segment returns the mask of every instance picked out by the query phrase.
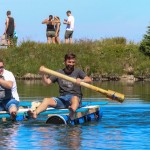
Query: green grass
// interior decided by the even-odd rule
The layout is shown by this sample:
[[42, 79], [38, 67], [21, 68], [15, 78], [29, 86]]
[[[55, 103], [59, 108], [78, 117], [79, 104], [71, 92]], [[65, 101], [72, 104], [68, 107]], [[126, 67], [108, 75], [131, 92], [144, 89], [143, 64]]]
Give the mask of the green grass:
[[7, 69], [12, 71], [15, 75], [20, 77], [27, 73], [33, 73], [37, 74], [40, 66], [43, 65], [54, 70], [56, 70], [63, 67], [64, 55], [69, 52], [74, 52], [77, 56], [77, 67], [82, 69], [90, 75], [95, 75], [114, 76], [119, 76], [125, 74], [132, 74], [125, 69], [129, 67], [129, 66], [133, 68], [133, 74], [137, 76], [146, 75], [150, 75], [150, 58], [145, 55], [139, 51], [139, 45], [131, 42], [128, 44], [126, 39], [121, 37], [111, 38], [94, 41], [88, 40], [83, 40], [77, 41], [73, 44], [62, 44], [58, 45], [42, 43], [37, 43], [32, 41], [28, 41], [22, 42], [19, 46], [12, 48], [4, 49], [0, 49], [1, 53], [0, 57], [4, 59], [6, 65], [5, 65]]

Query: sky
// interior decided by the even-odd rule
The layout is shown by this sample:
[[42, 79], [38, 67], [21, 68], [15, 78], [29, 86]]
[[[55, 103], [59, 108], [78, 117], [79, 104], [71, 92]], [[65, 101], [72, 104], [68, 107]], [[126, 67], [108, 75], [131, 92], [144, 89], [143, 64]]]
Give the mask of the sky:
[[146, 34], [147, 26], [150, 25], [150, 0], [0, 0], [0, 35], [4, 34], [5, 26], [6, 14], [7, 10], [11, 11], [16, 23], [16, 31], [19, 38], [19, 42], [30, 40], [40, 42], [46, 42], [46, 25], [40, 24], [44, 19], [48, 18], [49, 15], [58, 16], [60, 17], [61, 21], [60, 39], [64, 42], [64, 36], [66, 25], [63, 24], [63, 20], [67, 19], [66, 12], [67, 10], [71, 10], [72, 14], [75, 19], [75, 27], [73, 37], [74, 40], [99, 40], [107, 38], [118, 37], [125, 37], [129, 41], [137, 43], [143, 39], [143, 35]]

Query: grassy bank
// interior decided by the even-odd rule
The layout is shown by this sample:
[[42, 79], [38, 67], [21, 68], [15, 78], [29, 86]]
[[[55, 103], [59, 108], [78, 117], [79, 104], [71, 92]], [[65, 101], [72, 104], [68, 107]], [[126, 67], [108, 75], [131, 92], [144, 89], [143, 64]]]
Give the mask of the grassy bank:
[[92, 41], [88, 40], [86, 41], [82, 40], [78, 41], [71, 45], [62, 44], [58, 45], [51, 45], [44, 43], [38, 43], [30, 41], [23, 42], [17, 47], [5, 49], [0, 49], [1, 53], [1, 57], [5, 60], [7, 69], [12, 71], [15, 75], [20, 77], [27, 73], [32, 73], [37, 74], [40, 66], [44, 65], [49, 68], [56, 70], [63, 67], [63, 61], [64, 55], [68, 52], [72, 52], [76, 54], [78, 59], [77, 60], [77, 66], [79, 67], [88, 73], [88, 75], [114, 76], [120, 76], [124, 74], [132, 74], [136, 76], [150, 76], [150, 59], [139, 51], [139, 45], [134, 43], [127, 43], [125, 38], [112, 38], [110, 39], [105, 39], [98, 41]]

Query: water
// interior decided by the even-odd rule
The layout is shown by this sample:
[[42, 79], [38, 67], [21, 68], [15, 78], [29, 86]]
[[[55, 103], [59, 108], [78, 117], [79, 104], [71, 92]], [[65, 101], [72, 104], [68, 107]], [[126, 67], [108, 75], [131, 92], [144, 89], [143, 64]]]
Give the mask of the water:
[[[150, 149], [150, 88], [150, 83], [148, 82], [127, 83], [113, 82], [106, 82], [102, 83], [93, 83], [96, 85], [102, 87], [100, 88], [115, 90], [125, 94], [126, 98], [125, 102], [123, 104], [119, 104], [115, 102], [110, 101], [108, 105], [102, 106], [103, 116], [102, 120], [85, 123], [81, 125], [70, 126], [60, 125], [50, 125], [38, 122], [18, 122], [14, 123], [10, 122], [1, 123], [0, 126], [0, 149], [8, 149], [12, 150], [25, 149], [30, 149], [34, 150], [41, 149], [48, 150], [46, 149], [63, 150], [86, 150], [90, 149], [119, 150], [129, 150], [133, 149], [140, 150], [145, 150]], [[43, 87], [40, 82], [26, 83], [22, 84], [21, 80], [18, 84], [18, 88], [19, 94], [23, 100], [29, 100], [41, 99], [47, 96], [57, 95], [57, 86], [47, 87]], [[86, 89], [83, 90], [85, 96], [90, 98], [94, 97], [97, 101], [101, 101], [106, 100], [104, 96]]]

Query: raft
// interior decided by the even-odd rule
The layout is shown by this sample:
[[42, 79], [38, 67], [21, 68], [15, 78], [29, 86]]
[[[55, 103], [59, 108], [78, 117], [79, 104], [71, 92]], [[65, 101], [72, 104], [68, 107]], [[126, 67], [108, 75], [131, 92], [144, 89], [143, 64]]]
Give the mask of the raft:
[[[56, 109], [51, 107], [47, 108], [47, 110], [39, 114], [37, 119], [33, 119], [27, 114], [28, 110], [34, 110], [39, 106], [40, 102], [36, 101], [38, 102], [22, 102], [20, 103], [20, 107], [17, 114], [16, 121], [41, 121], [47, 124], [58, 124], [73, 125], [85, 123], [90, 121], [94, 121], [99, 120], [102, 118], [102, 111], [100, 105], [104, 105], [108, 103], [106, 102], [83, 102], [83, 106], [77, 110], [72, 120], [70, 119], [69, 114], [69, 110], [67, 109]], [[3, 122], [10, 121], [11, 119], [9, 113], [5, 111], [0, 111], [0, 120]]]

